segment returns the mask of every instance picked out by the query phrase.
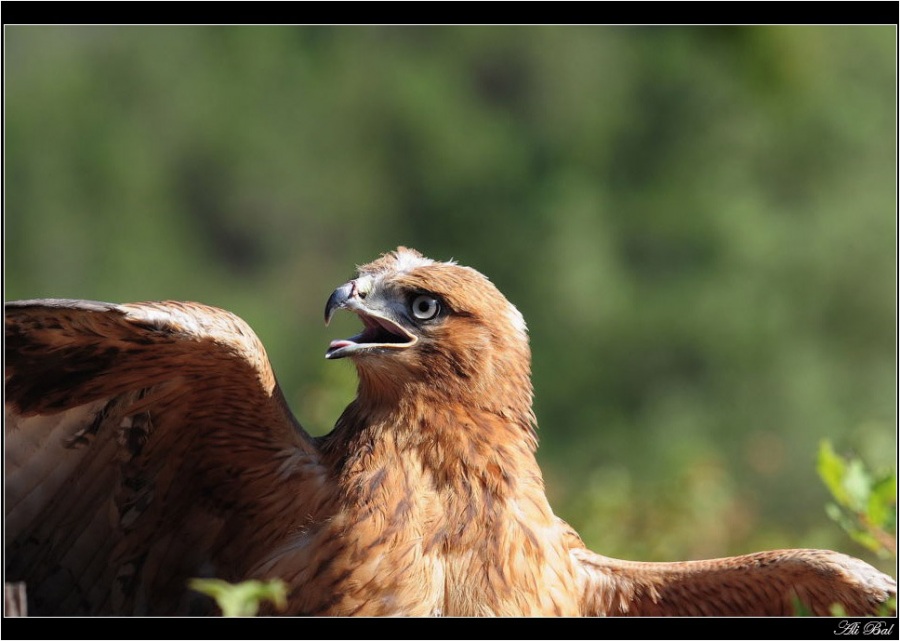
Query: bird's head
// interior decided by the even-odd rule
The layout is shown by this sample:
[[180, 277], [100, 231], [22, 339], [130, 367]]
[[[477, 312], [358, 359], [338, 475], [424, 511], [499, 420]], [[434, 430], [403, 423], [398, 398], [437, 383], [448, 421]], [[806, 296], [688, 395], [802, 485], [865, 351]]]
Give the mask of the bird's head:
[[335, 290], [325, 306], [326, 324], [339, 308], [358, 314], [364, 330], [350, 338], [332, 341], [326, 354], [328, 359], [353, 358], [360, 376], [361, 390], [385, 395], [414, 386], [482, 405], [491, 410], [509, 411], [511, 403], [519, 411], [531, 409], [530, 355], [526, 326], [521, 314], [483, 274], [455, 263], [430, 260], [414, 250], [401, 247], [360, 268], [355, 278]]

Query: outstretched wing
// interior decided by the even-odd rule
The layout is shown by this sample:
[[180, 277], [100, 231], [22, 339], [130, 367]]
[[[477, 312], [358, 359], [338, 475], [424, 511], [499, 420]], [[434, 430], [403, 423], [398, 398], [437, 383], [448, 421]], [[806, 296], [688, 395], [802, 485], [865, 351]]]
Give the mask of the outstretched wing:
[[631, 562], [605, 557], [584, 549], [575, 548], [572, 555], [581, 572], [584, 588], [584, 614], [616, 616], [786, 616], [801, 613], [803, 607], [812, 615], [825, 616], [832, 614], [832, 606], [838, 603], [849, 616], [885, 614], [887, 600], [896, 594], [896, 581], [862, 561], [836, 552], [806, 549], [770, 551], [720, 559], [671, 563]]
[[297, 424], [286, 405], [260, 341], [242, 320], [227, 312], [198, 304], [169, 302], [118, 305], [76, 300], [33, 300], [5, 304], [6, 348], [5, 408], [6, 412], [6, 580], [26, 582], [30, 614], [157, 614], [198, 613], [209, 607], [209, 600], [186, 590], [187, 579], [201, 575], [237, 581], [286, 535], [303, 527], [327, 499], [328, 485], [314, 440]]

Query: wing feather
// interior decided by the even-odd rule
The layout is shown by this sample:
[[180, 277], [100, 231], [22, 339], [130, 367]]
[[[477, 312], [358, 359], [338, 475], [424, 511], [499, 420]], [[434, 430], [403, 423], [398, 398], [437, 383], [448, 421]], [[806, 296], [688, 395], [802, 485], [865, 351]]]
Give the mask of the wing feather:
[[896, 584], [893, 579], [860, 560], [832, 551], [807, 549], [777, 550], [720, 559], [667, 563], [624, 561], [603, 556], [582, 548], [574, 548], [571, 553], [582, 574], [584, 589], [584, 615], [616, 616], [793, 616], [798, 602], [815, 616], [829, 616], [833, 605], [840, 604], [849, 616], [883, 614], [889, 598], [896, 595]]
[[5, 304], [6, 352], [6, 536], [7, 580], [27, 582], [30, 614], [197, 613], [208, 607], [205, 598], [188, 593], [185, 586], [191, 576], [212, 576], [238, 581], [282, 538], [314, 517], [328, 498], [328, 485], [315, 440], [302, 429], [287, 407], [260, 340], [241, 319], [225, 311], [193, 303], [164, 302], [121, 305], [79, 300], [34, 300]]

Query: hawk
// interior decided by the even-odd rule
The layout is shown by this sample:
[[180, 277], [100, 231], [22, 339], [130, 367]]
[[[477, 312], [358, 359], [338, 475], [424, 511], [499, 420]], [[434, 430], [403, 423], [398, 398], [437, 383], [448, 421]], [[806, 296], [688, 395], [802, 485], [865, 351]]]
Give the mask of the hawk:
[[6, 580], [24, 581], [33, 614], [205, 614], [214, 609], [210, 600], [186, 588], [192, 576], [235, 580], [281, 578], [288, 586], [286, 615], [534, 615], [790, 615], [796, 598], [820, 616], [839, 602], [849, 615], [874, 613], [897, 590], [894, 580], [858, 559], [825, 550], [776, 550], [723, 559], [670, 563], [628, 562], [596, 554], [550, 509], [537, 460], [528, 335], [523, 317], [486, 277], [472, 268], [431, 260], [403, 246], [359, 268], [354, 278], [334, 291], [324, 308], [326, 323], [338, 309], [355, 313], [363, 327], [357, 335], [329, 343], [326, 358], [352, 360], [359, 376], [358, 392], [328, 435], [315, 438], [306, 433], [289, 409], [260, 340], [243, 320], [228, 312], [192, 302], [114, 304], [77, 300], [35, 300], [6, 303]]

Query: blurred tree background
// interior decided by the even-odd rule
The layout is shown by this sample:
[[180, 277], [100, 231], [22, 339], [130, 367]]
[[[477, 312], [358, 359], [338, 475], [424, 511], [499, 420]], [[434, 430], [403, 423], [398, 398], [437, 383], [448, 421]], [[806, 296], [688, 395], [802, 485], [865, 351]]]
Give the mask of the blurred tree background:
[[828, 547], [858, 555], [893, 572], [846, 536], [824, 513], [828, 492], [815, 473], [817, 447], [823, 437], [879, 470], [896, 466], [896, 27], [67, 27], [5, 27], [5, 298], [54, 296], [108, 300], [189, 299], [225, 307], [246, 318], [264, 341], [294, 411], [311, 433], [326, 433], [355, 391], [353, 365], [323, 359], [328, 340], [357, 331], [349, 314], [327, 329], [321, 321], [325, 299], [361, 264], [402, 243], [440, 260], [452, 258], [485, 272], [522, 311], [531, 329], [542, 461], [552, 505], [601, 553], [640, 560], [701, 558], [776, 547]]

